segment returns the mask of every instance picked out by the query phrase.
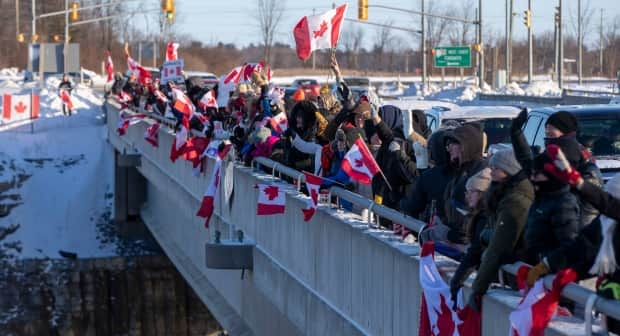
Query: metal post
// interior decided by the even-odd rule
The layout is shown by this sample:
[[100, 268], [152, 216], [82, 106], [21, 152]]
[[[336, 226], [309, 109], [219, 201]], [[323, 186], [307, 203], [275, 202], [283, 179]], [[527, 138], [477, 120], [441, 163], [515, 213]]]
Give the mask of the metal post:
[[600, 47], [599, 56], [599, 73], [602, 77], [603, 73], [603, 24], [603, 10], [601, 7], [600, 12], [601, 10], [600, 23], [600, 38], [599, 49]]
[[16, 38], [19, 34], [20, 27], [19, 24], [20, 20], [19, 13], [19, 0], [15, 0], [16, 18]]
[[559, 64], [559, 49], [558, 28], [558, 24], [559, 23], [555, 22], [555, 16], [554, 18], [554, 58], [555, 62], [554, 67], [555, 67], [554, 72], [555, 80], [559, 79], [558, 78], [559, 68], [558, 64]]
[[514, 10], [514, 0], [510, 0], [509, 15], [509, 42], [508, 46], [509, 50], [509, 68], [508, 83], [512, 82], [512, 58], [513, 60], [512, 53], [512, 44], [513, 38], [512, 40], [514, 15], [513, 16]]
[[559, 60], [558, 65], [559, 69], [558, 76], [558, 80], [559, 88], [562, 89], [563, 87], [563, 79], [564, 57], [564, 50], [563, 33], [562, 35], [563, 27], [563, 19], [562, 0], [557, 0], [559, 1], [559, 5], [560, 19], [558, 25]]
[[422, 11], [421, 20], [421, 41], [422, 63], [422, 83], [421, 87], [422, 95], [425, 96], [427, 76], [426, 51], [426, 33], [424, 9], [424, 4], [425, 0], [421, 0], [421, 13]]
[[[528, 83], [532, 83], [533, 77], [533, 35], [531, 19], [530, 20], [530, 24], [528, 28]], [[528, 12], [531, 18], [532, 14], [531, 0], [528, 0]]]
[[32, 10], [31, 8], [32, 16], [32, 35], [33, 37], [36, 33], [36, 0], [32, 0], [31, 2]]
[[68, 53], [69, 31], [69, 0], [65, 0], [65, 35], [64, 50], [63, 54], [64, 62], [63, 71], [64, 73], [68, 73], [67, 69], [68, 63]]
[[157, 58], [157, 48], [156, 50], [157, 45], [155, 41], [153, 41], [153, 68], [156, 68]]
[[[315, 70], [316, 63], [315, 54], [316, 56], [316, 51], [314, 52], [312, 52], [312, 69]], [[312, 15], [314, 16], [316, 12], [316, 10], [317, 9], [313, 8]]]
[[581, 0], [578, 0], [578, 84], [582, 86], [582, 62], [583, 56], [582, 52], [583, 47], [582, 26], [582, 17], [581, 4]]
[[510, 12], [510, 8], [509, 4], [511, 0], [506, 0], [505, 7], [506, 22], [505, 23], [505, 67], [507, 79], [509, 81], [510, 75], [509, 62], [510, 64], [509, 45], [509, 39], [510, 31], [509, 24]]
[[140, 42], [138, 42], [138, 63], [141, 64], [142, 64], [142, 43]]
[[479, 87], [482, 88], [485, 79], [484, 78], [485, 67], [484, 66], [484, 51], [482, 23], [482, 0], [479, 0], [478, 17], [478, 42], [481, 47], [479, 55]]

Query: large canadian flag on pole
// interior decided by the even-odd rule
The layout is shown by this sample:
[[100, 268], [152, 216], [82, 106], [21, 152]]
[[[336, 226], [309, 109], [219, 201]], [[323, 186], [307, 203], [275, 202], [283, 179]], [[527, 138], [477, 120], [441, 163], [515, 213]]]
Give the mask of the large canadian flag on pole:
[[363, 184], [370, 184], [374, 176], [381, 171], [370, 151], [362, 139], [358, 138], [350, 149], [345, 155], [344, 159], [342, 160], [341, 167], [345, 173], [355, 180]]
[[274, 185], [262, 184], [258, 184], [257, 187], [259, 191], [257, 206], [257, 215], [268, 215], [281, 214], [285, 212], [285, 193], [280, 186]]
[[[574, 270], [570, 269], [566, 269], [556, 273], [551, 292], [544, 288], [544, 279], [539, 279], [529, 291], [515, 310], [510, 314], [509, 318], [511, 325], [510, 336], [542, 336], [547, 325], [556, 314], [561, 291], [567, 284], [576, 280], [577, 276]], [[528, 267], [524, 266], [518, 270], [517, 277], [517, 282], [520, 289], [526, 290], [525, 280], [527, 276]]]
[[342, 25], [347, 9], [347, 5], [345, 4], [321, 14], [310, 16], [304, 16], [297, 24], [294, 28], [293, 34], [296, 42], [297, 54], [300, 59], [304, 61], [308, 59], [314, 50], [335, 48], [338, 41]]
[[3, 94], [3, 100], [2, 119], [6, 121], [15, 121], [20, 120], [35, 119], [39, 117], [39, 108], [40, 104], [38, 95], [15, 95]]

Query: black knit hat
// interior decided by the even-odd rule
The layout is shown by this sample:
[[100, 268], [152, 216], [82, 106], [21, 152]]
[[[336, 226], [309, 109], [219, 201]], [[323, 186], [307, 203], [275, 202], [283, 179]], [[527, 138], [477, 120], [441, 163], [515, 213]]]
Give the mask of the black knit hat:
[[547, 120], [546, 125], [552, 125], [563, 133], [566, 134], [572, 133], [577, 131], [578, 126], [578, 122], [575, 116], [571, 113], [564, 111], [560, 111], [552, 114]]

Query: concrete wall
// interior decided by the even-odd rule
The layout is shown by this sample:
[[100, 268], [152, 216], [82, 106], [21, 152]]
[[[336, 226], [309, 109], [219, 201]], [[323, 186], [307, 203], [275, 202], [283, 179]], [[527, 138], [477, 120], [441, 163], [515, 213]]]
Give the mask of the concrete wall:
[[[203, 219], [195, 216], [210, 176], [213, 163], [209, 162], [206, 173], [200, 177], [193, 176], [190, 163], [183, 160], [172, 163], [168, 157], [173, 137], [163, 126], [159, 135], [160, 148], [154, 148], [143, 139], [148, 120], [131, 127], [123, 138], [115, 136], [118, 114], [109, 112], [109, 142], [120, 151], [143, 153], [138, 171], [148, 179], [146, 204], [142, 211], [143, 219], [173, 262], [220, 322], [233, 335], [249, 334], [268, 335], [324, 334], [343, 335], [415, 335], [418, 325], [420, 296], [418, 247], [402, 243], [390, 233], [371, 229], [355, 215], [321, 206], [310, 222], [304, 222], [301, 209], [306, 208], [308, 198], [291, 189], [286, 195], [286, 213], [278, 216], [256, 216], [257, 184], [273, 181], [273, 177], [236, 165], [224, 171], [221, 186], [229, 178], [233, 177], [234, 193], [229, 202], [223, 201], [223, 188], [219, 189], [215, 207], [216, 214], [209, 229], [205, 229]], [[243, 229], [247, 238], [255, 241], [254, 268], [242, 281], [240, 271], [209, 270], [205, 267], [204, 244], [213, 238], [214, 230], [219, 230], [225, 235], [231, 229]], [[508, 314], [518, 304], [518, 298], [492, 290], [484, 299], [483, 329], [485, 335], [505, 335], [509, 331]], [[439, 266], [448, 274], [456, 267], [455, 263], [438, 257]]]

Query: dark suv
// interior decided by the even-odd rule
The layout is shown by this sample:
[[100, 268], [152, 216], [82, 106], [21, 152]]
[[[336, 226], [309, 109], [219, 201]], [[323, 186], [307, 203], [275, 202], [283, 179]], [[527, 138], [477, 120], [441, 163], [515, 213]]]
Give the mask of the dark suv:
[[620, 170], [620, 105], [585, 105], [581, 106], [564, 106], [535, 109], [529, 112], [527, 123], [524, 126], [524, 134], [530, 145], [544, 147], [545, 129], [545, 125], [548, 118], [551, 114], [560, 111], [566, 111], [574, 114], [578, 120], [579, 124], [577, 136], [578, 141], [590, 150], [595, 157], [597, 166], [601, 169], [604, 179], [607, 180]]

